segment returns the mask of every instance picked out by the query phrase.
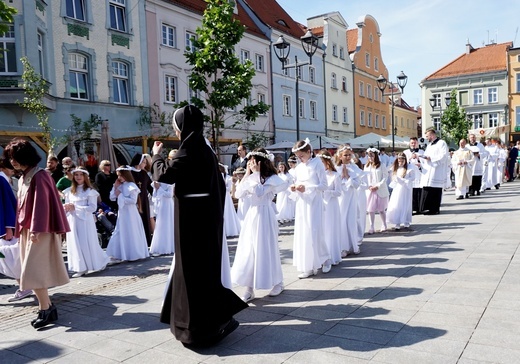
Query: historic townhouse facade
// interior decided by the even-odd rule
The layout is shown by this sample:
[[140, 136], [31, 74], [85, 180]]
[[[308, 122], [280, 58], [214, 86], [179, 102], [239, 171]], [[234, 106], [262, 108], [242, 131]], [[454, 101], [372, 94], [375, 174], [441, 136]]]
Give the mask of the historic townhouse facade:
[[508, 75], [509, 97], [509, 102], [508, 115], [510, 116], [511, 132], [510, 141], [516, 142], [516, 141], [520, 140], [520, 48], [516, 47], [517, 48], [510, 48], [508, 54]]
[[354, 91], [352, 63], [349, 57], [346, 33], [349, 26], [339, 12], [332, 12], [307, 19], [307, 25], [312, 31], [316, 35], [320, 38], [324, 54], [325, 113], [326, 123], [326, 132], [328, 137], [336, 138], [339, 140], [347, 140], [355, 137], [354, 132]]
[[[421, 83], [422, 105], [424, 105], [422, 112], [423, 131], [432, 126], [439, 131], [441, 127], [441, 114], [447, 107], [445, 101], [453, 89], [457, 89], [457, 102], [466, 112], [472, 123], [471, 130], [478, 133], [482, 136], [492, 136], [499, 137], [504, 141], [509, 140], [509, 128], [503, 128], [509, 124], [509, 84], [507, 64], [508, 49], [512, 46], [512, 42], [498, 44], [490, 44], [480, 48], [473, 48], [470, 44], [466, 44], [466, 52], [440, 69], [425, 78]], [[430, 98], [434, 102], [434, 108], [430, 104]]]
[[[133, 138], [149, 131], [139, 130], [140, 106], [149, 104], [146, 71], [148, 67], [146, 49], [141, 47], [146, 41], [146, 33], [143, 2], [136, 0], [113, 0], [99, 1], [83, 0], [37, 1], [25, 0], [13, 5], [19, 10], [8, 36], [14, 38], [14, 47], [9, 55], [10, 69], [0, 71], [0, 105], [0, 118], [13, 127], [9, 130], [22, 136], [31, 130], [39, 130], [36, 119], [20, 107], [15, 101], [24, 98], [20, 82], [23, 68], [19, 58], [26, 56], [34, 68], [48, 81], [49, 89], [46, 101], [49, 111], [49, 122], [53, 129], [52, 136], [58, 138], [70, 133], [72, 122], [71, 114], [83, 120], [94, 118], [109, 121], [113, 138]], [[55, 152], [63, 151], [64, 145], [58, 145]], [[11, 87], [5, 88], [7, 80], [11, 80]]]
[[[282, 71], [282, 65], [274, 53], [272, 46], [269, 61], [271, 65], [272, 97], [271, 104], [275, 129], [275, 142], [296, 141], [296, 113], [299, 117], [300, 139], [308, 138], [315, 141], [319, 136], [325, 136], [325, 110], [323, 76], [323, 52], [319, 47], [312, 59], [312, 65], [306, 65], [299, 68], [299, 97], [296, 103], [296, 84], [295, 79], [297, 72], [295, 68], [287, 68]], [[288, 64], [294, 64], [296, 56], [299, 63], [308, 61], [309, 57], [304, 52], [299, 38], [307, 32], [302, 25], [294, 21], [276, 1], [272, 0], [249, 2], [237, 0], [250, 9], [253, 18], [264, 32], [272, 44], [282, 35], [291, 44]]]
[[[148, 37], [147, 42], [149, 61], [148, 73], [151, 85], [150, 92], [150, 101], [152, 105], [158, 105], [160, 111], [170, 115], [174, 110], [174, 105], [182, 101], [189, 100], [195, 95], [189, 86], [188, 78], [191, 71], [184, 54], [187, 47], [192, 47], [192, 40], [196, 35], [196, 29], [201, 26], [203, 13], [207, 4], [202, 0], [181, 0], [177, 1], [153, 0], [148, 0], [146, 6], [147, 29]], [[240, 3], [235, 5], [235, 16], [246, 28], [244, 36], [236, 47], [236, 54], [242, 61], [251, 60], [254, 65], [256, 73], [252, 81], [253, 86], [250, 99], [243, 103], [256, 103], [260, 101], [270, 105], [270, 86], [269, 41], [249, 17]], [[274, 134], [271, 112], [259, 116], [254, 124], [247, 126], [243, 124], [236, 127], [231, 127], [237, 121], [237, 112], [241, 109], [241, 105], [234, 110], [229, 110], [225, 118], [225, 125], [221, 132], [220, 141], [241, 140], [247, 139], [248, 133], [262, 133], [272, 139]], [[154, 125], [156, 134], [162, 132], [158, 125]], [[197, 95], [203, 99], [205, 95]]]
[[[386, 135], [391, 134], [391, 121], [388, 115], [388, 108], [387, 97], [383, 97], [377, 85], [377, 79], [381, 74], [390, 82], [388, 71], [383, 61], [381, 52], [380, 41], [381, 33], [376, 19], [370, 15], [364, 15], [356, 24], [358, 29], [351, 29], [346, 33], [350, 57], [352, 61], [354, 70], [354, 86], [355, 130], [356, 137], [372, 132], [381, 135]], [[388, 87], [385, 92], [385, 95], [389, 91]]]

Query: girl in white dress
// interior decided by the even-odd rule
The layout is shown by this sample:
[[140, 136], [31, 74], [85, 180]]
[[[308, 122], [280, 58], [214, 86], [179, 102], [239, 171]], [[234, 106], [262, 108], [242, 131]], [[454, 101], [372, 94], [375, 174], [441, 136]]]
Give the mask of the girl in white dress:
[[117, 169], [116, 172], [118, 177], [110, 193], [110, 200], [117, 201], [118, 207], [118, 216], [115, 228], [109, 242], [106, 252], [111, 258], [113, 263], [124, 261], [132, 261], [142, 259], [149, 257], [147, 242], [142, 221], [138, 209], [139, 203], [148, 203], [148, 201], [140, 201], [139, 196], [140, 190], [134, 182], [131, 172], [131, 167], [124, 166]]
[[242, 167], [238, 167], [233, 173], [232, 181], [233, 185], [231, 190], [231, 194], [232, 198], [236, 198], [238, 202], [237, 207], [237, 216], [240, 222], [241, 226], [243, 225], [243, 221], [250, 205], [250, 194], [246, 193], [241, 196], [240, 198], [236, 196], [236, 188], [243, 178], [246, 172], [246, 170]]
[[240, 233], [241, 225], [234, 206], [231, 194], [231, 192], [233, 185], [232, 177], [227, 174], [227, 167], [219, 162], [219, 168], [226, 185], [226, 190], [224, 206], [224, 229], [226, 237], [238, 236]]
[[387, 222], [395, 225], [395, 230], [400, 230], [402, 224], [406, 229], [410, 226], [412, 218], [412, 198], [413, 184], [415, 177], [413, 167], [409, 169], [405, 153], [399, 153], [392, 167], [391, 181], [390, 186], [393, 190], [389, 200], [387, 212]]
[[233, 283], [246, 287], [246, 291], [242, 298], [246, 303], [254, 298], [254, 289], [271, 289], [269, 296], [278, 296], [283, 290], [283, 276], [278, 244], [278, 227], [273, 200], [275, 194], [286, 188], [286, 182], [279, 177], [265, 149], [258, 148], [248, 154], [248, 167], [245, 176], [237, 187], [236, 192], [237, 198], [247, 191], [251, 196], [251, 204], [246, 214], [243, 227], [239, 237], [235, 259], [231, 271], [231, 276]]
[[389, 193], [387, 185], [388, 173], [387, 168], [379, 161], [379, 151], [374, 148], [369, 148], [367, 151], [368, 161], [364, 168], [364, 169], [367, 174], [368, 183], [369, 187], [367, 191], [367, 211], [369, 214], [369, 224], [370, 222], [369, 234], [374, 234], [375, 212], [378, 212], [382, 221], [381, 233], [387, 231], [386, 218], [386, 210], [388, 203], [388, 199]]
[[341, 220], [340, 215], [339, 197], [341, 196], [341, 178], [333, 163], [331, 154], [325, 149], [320, 151], [317, 155], [322, 161], [326, 171], [327, 188], [323, 193], [323, 204], [324, 208], [323, 215], [323, 232], [326, 243], [330, 253], [332, 265], [338, 265], [341, 261], [341, 228], [340, 224]]
[[288, 188], [278, 193], [276, 197], [276, 208], [278, 213], [277, 218], [279, 222], [286, 222], [294, 220], [295, 206], [295, 202], [289, 198], [290, 192], [289, 187], [293, 182], [293, 178], [284, 162], [278, 162], [278, 175], [286, 184]]
[[154, 189], [152, 198], [156, 220], [155, 229], [150, 248], [150, 254], [154, 256], [169, 254], [174, 254], [174, 201], [173, 197], [174, 193], [174, 185], [157, 182], [153, 182]]
[[361, 172], [357, 166], [351, 163], [352, 151], [348, 145], [340, 145], [337, 150], [338, 162], [338, 170], [340, 174], [342, 192], [339, 201], [341, 222], [340, 220], [341, 236], [341, 255], [344, 259], [349, 253], [359, 254], [360, 250], [358, 244], [359, 239], [357, 223], [358, 209], [358, 196], [357, 189], [360, 185], [360, 181]]
[[318, 158], [313, 158], [311, 142], [307, 139], [296, 143], [292, 151], [301, 162], [295, 169], [295, 182], [290, 188], [292, 192], [291, 197], [296, 200], [293, 253], [293, 264], [301, 273], [298, 277], [303, 279], [317, 274], [317, 269], [321, 267], [323, 273], [328, 273], [331, 268], [331, 257], [324, 239], [322, 222], [323, 202], [323, 193], [327, 188], [327, 181], [323, 164]]
[[75, 272], [71, 277], [76, 278], [88, 273], [100, 271], [106, 268], [109, 262], [109, 258], [100, 246], [93, 213], [97, 210], [97, 202], [99, 194], [91, 185], [88, 172], [83, 166], [72, 170], [72, 186], [63, 191], [65, 201], [64, 206], [70, 228], [70, 232], [66, 232], [68, 269]]

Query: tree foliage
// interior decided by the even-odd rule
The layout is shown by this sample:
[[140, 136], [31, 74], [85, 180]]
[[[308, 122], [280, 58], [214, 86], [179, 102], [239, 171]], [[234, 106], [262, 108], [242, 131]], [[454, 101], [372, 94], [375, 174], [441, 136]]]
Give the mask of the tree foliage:
[[442, 115], [441, 121], [442, 137], [450, 144], [458, 145], [459, 140], [467, 137], [471, 123], [468, 119], [465, 110], [458, 105], [457, 98], [457, 90], [453, 89], [450, 94], [451, 102]]
[[[192, 99], [190, 103], [209, 110], [209, 116], [207, 120], [211, 123], [211, 131], [215, 149], [218, 150], [218, 141], [220, 130], [224, 125], [226, 112], [241, 104], [244, 99], [249, 100], [252, 87], [252, 78], [256, 74], [252, 63], [249, 59], [242, 63], [235, 53], [235, 46], [242, 38], [245, 28], [239, 21], [233, 18], [234, 2], [221, 0], [205, 0], [207, 6], [202, 19], [202, 26], [196, 29], [197, 38], [192, 39], [194, 49], [187, 48], [185, 54], [188, 64], [193, 67], [189, 79], [190, 89], [204, 94], [205, 99], [199, 101]], [[247, 105], [239, 113], [248, 121], [254, 120], [260, 114], [266, 113], [269, 107], [263, 103], [258, 103], [254, 105]], [[239, 127], [240, 121], [232, 126]], [[180, 106], [189, 103], [185, 101]]]
[[22, 57], [21, 60], [24, 70], [22, 76], [23, 86], [25, 95], [23, 102], [19, 102], [20, 105], [25, 108], [37, 118], [38, 124], [42, 129], [43, 137], [48, 149], [49, 153], [52, 153], [52, 150], [58, 141], [52, 137], [52, 129], [49, 123], [48, 110], [44, 102], [44, 98], [48, 90], [48, 86], [47, 81], [43, 78], [41, 74], [37, 73], [26, 57]]
[[7, 32], [9, 28], [8, 26], [14, 22], [14, 18], [13, 16], [17, 13], [17, 9], [9, 6], [3, 1], [0, 1], [0, 34]]

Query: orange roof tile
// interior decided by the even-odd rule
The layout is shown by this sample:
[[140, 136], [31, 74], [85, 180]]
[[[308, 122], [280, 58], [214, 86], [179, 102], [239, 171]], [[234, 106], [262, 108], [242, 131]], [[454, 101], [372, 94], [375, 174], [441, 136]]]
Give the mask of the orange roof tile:
[[289, 14], [274, 0], [264, 0], [260, 1], [256, 0], [246, 2], [248, 5], [264, 23], [279, 31], [289, 34], [294, 37], [299, 38], [305, 34], [305, 33], [301, 26], [289, 16]]
[[355, 29], [351, 29], [347, 30], [347, 35], [346, 33], [347, 39], [348, 53], [350, 54], [354, 52], [355, 52], [357, 46], [358, 36], [358, 30], [356, 27]]
[[465, 53], [430, 75], [426, 77], [423, 81], [450, 77], [462, 75], [475, 74], [495, 71], [506, 70], [506, 57], [508, 48], [512, 46], [513, 42], [509, 42], [505, 43], [488, 45], [480, 48], [472, 49], [469, 54]]
[[317, 26], [319, 27], [310, 28], [310, 29], [313, 34], [314, 35], [318, 37], [323, 37], [324, 33], [324, 27], [322, 26]]

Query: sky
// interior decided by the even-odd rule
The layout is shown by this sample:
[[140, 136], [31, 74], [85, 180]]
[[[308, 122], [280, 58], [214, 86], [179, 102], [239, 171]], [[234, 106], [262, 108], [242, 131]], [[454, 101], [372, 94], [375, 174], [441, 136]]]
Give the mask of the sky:
[[390, 80], [396, 82], [397, 75], [402, 71], [408, 76], [408, 83], [404, 90], [403, 99], [413, 107], [421, 104], [421, 91], [419, 83], [425, 78], [464, 53], [467, 41], [476, 49], [492, 42], [500, 43], [513, 42], [515, 47], [520, 46], [520, 16], [520, 0], [336, 0], [311, 1], [299, 0], [276, 0], [294, 20], [306, 25], [308, 18], [331, 12], [338, 11], [348, 24], [349, 29], [356, 28], [356, 22], [367, 14], [372, 15], [378, 22], [381, 34], [381, 49], [383, 61], [388, 69]]

